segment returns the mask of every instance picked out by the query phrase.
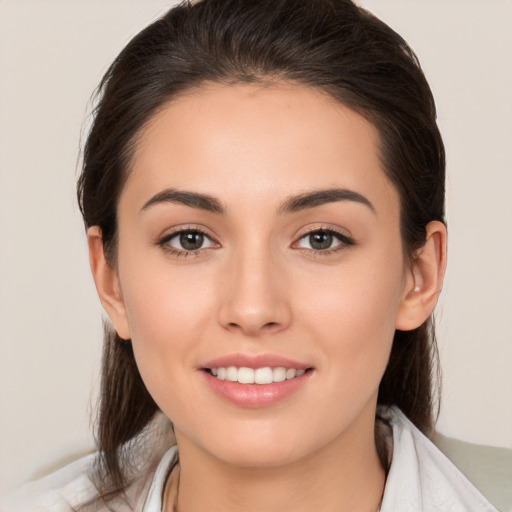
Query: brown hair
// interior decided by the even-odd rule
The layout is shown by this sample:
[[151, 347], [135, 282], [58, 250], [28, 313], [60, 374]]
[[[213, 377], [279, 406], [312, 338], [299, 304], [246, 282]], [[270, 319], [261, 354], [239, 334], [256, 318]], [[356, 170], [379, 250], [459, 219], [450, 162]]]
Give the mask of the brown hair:
[[[110, 263], [115, 266], [116, 240], [116, 205], [127, 175], [137, 136], [148, 121], [166, 102], [187, 90], [208, 81], [223, 84], [277, 81], [288, 81], [321, 90], [359, 113], [375, 125], [380, 135], [381, 156], [386, 174], [399, 192], [401, 203], [401, 231], [405, 255], [409, 258], [425, 243], [426, 224], [434, 219], [444, 222], [445, 155], [442, 140], [437, 126], [434, 99], [416, 57], [405, 41], [383, 22], [348, 0], [203, 0], [178, 5], [134, 37], [110, 66], [99, 86], [95, 118], [84, 149], [83, 168], [78, 184], [78, 198], [86, 227], [98, 225], [102, 231], [104, 248]], [[121, 489], [126, 483], [122, 446], [144, 431], [157, 409], [137, 370], [130, 342], [121, 340], [116, 334], [106, 332], [103, 362], [102, 386], [97, 436], [106, 488]], [[433, 318], [409, 332], [396, 331], [389, 363], [380, 386], [378, 400], [380, 404], [397, 405], [422, 431], [429, 431], [434, 420], [437, 351]]]

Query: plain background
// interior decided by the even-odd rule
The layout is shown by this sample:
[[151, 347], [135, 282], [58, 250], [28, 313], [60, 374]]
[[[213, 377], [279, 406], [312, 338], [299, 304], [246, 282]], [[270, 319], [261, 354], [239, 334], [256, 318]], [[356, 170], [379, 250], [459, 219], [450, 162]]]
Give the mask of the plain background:
[[[101, 311], [89, 273], [84, 232], [74, 195], [81, 132], [86, 128], [89, 98], [105, 69], [131, 36], [171, 5], [167, 0], [0, 0], [0, 490], [8, 488], [93, 448], [90, 424], [97, 391], [101, 344]], [[446, 143], [448, 159], [447, 199], [449, 231], [449, 265], [442, 297], [438, 309], [440, 350], [444, 374], [441, 415], [437, 427], [444, 434], [479, 443], [512, 447], [512, 53], [512, 2], [508, 0], [363, 0], [359, 3], [369, 8], [401, 34], [417, 52], [437, 100], [440, 126]]]

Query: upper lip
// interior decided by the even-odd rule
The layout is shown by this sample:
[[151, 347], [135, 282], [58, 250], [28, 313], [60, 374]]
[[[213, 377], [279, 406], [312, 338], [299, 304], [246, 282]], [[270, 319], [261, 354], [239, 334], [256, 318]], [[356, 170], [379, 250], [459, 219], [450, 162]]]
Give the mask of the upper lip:
[[202, 367], [208, 369], [233, 366], [238, 368], [245, 367], [254, 369], [266, 367], [283, 367], [287, 369], [306, 369], [311, 368], [311, 365], [302, 363], [274, 354], [260, 354], [256, 355], [237, 353], [216, 358], [205, 363]]

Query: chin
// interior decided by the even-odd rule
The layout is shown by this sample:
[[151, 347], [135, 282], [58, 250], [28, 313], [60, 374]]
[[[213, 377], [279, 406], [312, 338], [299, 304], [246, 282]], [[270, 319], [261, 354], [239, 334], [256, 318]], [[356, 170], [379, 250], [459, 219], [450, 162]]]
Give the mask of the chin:
[[277, 468], [292, 464], [303, 457], [304, 453], [297, 447], [293, 446], [282, 446], [278, 448], [274, 445], [267, 444], [265, 445], [251, 443], [249, 446], [246, 444], [242, 446], [236, 445], [231, 445], [221, 452], [220, 450], [216, 449], [213, 455], [220, 460], [229, 465], [244, 468]]
[[208, 452], [215, 458], [231, 466], [249, 468], [275, 468], [289, 465], [318, 451], [322, 445], [328, 441], [317, 435], [313, 438], [309, 438], [305, 432], [301, 432], [299, 428], [292, 428], [288, 425], [262, 425], [258, 427], [237, 429], [232, 426], [224, 429], [219, 429], [219, 435], [210, 435], [202, 439], [206, 442], [200, 444], [202, 449]]

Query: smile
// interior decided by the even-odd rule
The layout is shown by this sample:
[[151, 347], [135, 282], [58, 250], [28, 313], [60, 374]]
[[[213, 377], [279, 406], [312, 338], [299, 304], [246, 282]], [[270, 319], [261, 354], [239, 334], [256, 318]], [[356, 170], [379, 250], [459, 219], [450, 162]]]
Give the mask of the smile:
[[200, 366], [206, 385], [220, 398], [238, 407], [249, 408], [259, 408], [271, 406], [296, 395], [302, 389], [309, 388], [308, 384], [315, 373], [314, 366], [305, 362], [296, 361], [274, 354], [261, 354], [255, 355], [236, 353], [217, 358], [206, 362]]
[[230, 367], [221, 367], [208, 369], [209, 373], [218, 379], [233, 382], [237, 382], [241, 384], [256, 384], [265, 385], [282, 382], [302, 376], [307, 371], [304, 369], [299, 369], [280, 367], [264, 367], [253, 369], [254, 368], [229, 366]]

